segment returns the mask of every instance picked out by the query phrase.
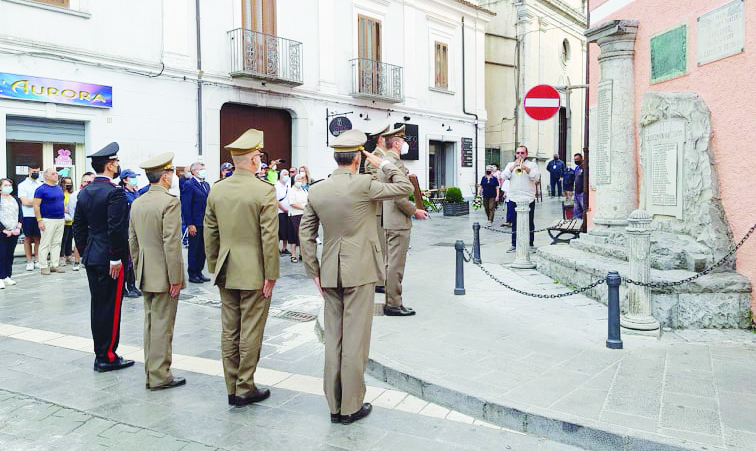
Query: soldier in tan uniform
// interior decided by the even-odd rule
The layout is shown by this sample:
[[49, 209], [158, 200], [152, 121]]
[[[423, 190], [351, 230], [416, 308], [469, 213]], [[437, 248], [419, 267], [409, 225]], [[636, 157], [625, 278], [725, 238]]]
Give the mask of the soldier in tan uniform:
[[258, 362], [273, 289], [279, 273], [278, 224], [277, 203], [273, 186], [255, 176], [261, 165], [261, 151], [263, 147], [263, 132], [251, 128], [226, 147], [230, 152], [236, 169], [234, 175], [216, 184], [208, 197], [204, 223], [204, 237], [209, 272], [215, 273], [215, 284], [219, 287], [222, 303], [222, 359], [229, 404], [239, 407], [266, 399], [270, 394], [269, 389], [260, 389], [255, 385], [254, 375]]
[[[372, 154], [384, 159], [387, 151], [386, 146], [386, 139], [381, 135], [391, 129], [390, 125], [387, 126], [376, 132], [370, 134], [371, 139], [375, 140], [376, 144]], [[382, 225], [382, 204], [380, 201], [376, 210], [376, 225], [378, 233], [382, 254], [386, 256], [386, 245], [385, 234]], [[365, 172], [376, 177], [378, 176], [378, 168], [371, 165], [367, 159], [366, 159], [364, 163]], [[376, 293], [385, 293], [385, 282], [381, 280], [377, 282], [375, 290]]]
[[[368, 403], [363, 404], [365, 392], [364, 372], [368, 356], [374, 301], [375, 283], [383, 278], [383, 260], [374, 219], [378, 201], [391, 198], [407, 197], [413, 188], [407, 177], [392, 164], [376, 156], [363, 151], [371, 165], [379, 169], [386, 184], [367, 174], [359, 175], [360, 153], [367, 137], [356, 129], [340, 134], [331, 144], [338, 167], [329, 178], [311, 187], [306, 208], [300, 226], [300, 241], [306, 274], [313, 279], [324, 298], [325, 346], [324, 389], [333, 423], [349, 424], [368, 415], [373, 407]], [[318, 262], [316, 239], [319, 223], [323, 224], [323, 241], [322, 260]]]
[[[428, 219], [428, 212], [419, 209], [406, 197], [383, 201], [382, 211], [382, 224], [386, 239], [385, 267], [386, 277], [386, 300], [383, 313], [388, 316], [410, 316], [416, 313], [413, 309], [405, 307], [402, 302], [402, 283], [410, 237], [413, 217], [420, 220]], [[383, 133], [388, 149], [386, 153], [386, 159], [394, 164], [405, 175], [407, 171], [400, 159], [400, 154], [406, 153], [403, 148], [408, 150], [408, 146], [404, 139], [405, 126], [391, 129]]]
[[179, 292], [185, 286], [182, 255], [181, 230], [181, 202], [168, 191], [175, 176], [172, 161], [174, 153], [164, 153], [141, 164], [151, 185], [147, 192], [135, 200], [131, 207], [129, 229], [129, 246], [135, 270], [136, 284], [143, 292], [145, 317], [144, 322], [144, 345], [146, 389], [157, 390], [185, 385], [186, 379], [172, 376], [170, 369], [172, 358], [172, 342]]

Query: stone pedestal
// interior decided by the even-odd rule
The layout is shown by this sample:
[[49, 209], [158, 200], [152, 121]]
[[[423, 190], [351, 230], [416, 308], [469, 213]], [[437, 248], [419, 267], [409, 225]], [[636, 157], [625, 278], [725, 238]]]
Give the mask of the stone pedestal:
[[517, 214], [516, 224], [515, 224], [517, 233], [516, 240], [516, 257], [514, 261], [511, 265], [512, 268], [523, 269], [531, 269], [537, 267], [530, 259], [530, 252], [529, 237], [530, 233], [529, 226], [529, 203], [531, 202], [521, 198], [517, 203], [515, 210]]
[[634, 45], [639, 21], [625, 20], [614, 20], [585, 32], [588, 42], [597, 42], [601, 51], [598, 61], [600, 66], [601, 78], [598, 88], [599, 101], [595, 119], [595, 126], [591, 133], [595, 145], [591, 147], [591, 153], [588, 160], [591, 185], [596, 191], [595, 201], [592, 207], [594, 212], [592, 234], [602, 236], [622, 233], [631, 212], [637, 208], [637, 173], [636, 169], [634, 71], [633, 65]]
[[[629, 272], [627, 276], [634, 281], [645, 283], [650, 282], [651, 260], [651, 248], [650, 243], [651, 231], [649, 226], [653, 218], [644, 210], [635, 210], [628, 218], [629, 225], [626, 229], [629, 260]], [[628, 310], [621, 318], [621, 326], [628, 329], [645, 331], [658, 330], [660, 326], [658, 321], [651, 314], [651, 287], [627, 284]]]

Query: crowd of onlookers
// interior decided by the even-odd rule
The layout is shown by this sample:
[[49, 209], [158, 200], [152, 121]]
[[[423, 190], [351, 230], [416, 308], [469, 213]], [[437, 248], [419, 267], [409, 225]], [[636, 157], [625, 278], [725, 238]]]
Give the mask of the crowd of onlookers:
[[[73, 271], [80, 271], [80, 257], [73, 243], [72, 227], [79, 192], [94, 181], [95, 173], [86, 172], [76, 187], [68, 169], [49, 168], [42, 172], [40, 167], [30, 167], [26, 178], [16, 187], [14, 181], [8, 178], [0, 179], [0, 226], [2, 230], [0, 237], [0, 289], [17, 284], [11, 277], [15, 249], [19, 238], [23, 238], [27, 272], [39, 269], [42, 275], [65, 272], [64, 266], [71, 265]], [[256, 177], [274, 185], [278, 204], [280, 251], [281, 255], [290, 255], [292, 262], [301, 262], [298, 237], [299, 225], [307, 200], [307, 192], [312, 181], [306, 166], [284, 168], [284, 160], [275, 160], [263, 165]], [[202, 273], [205, 264], [204, 243], [202, 233], [205, 205], [211, 186], [206, 182], [207, 172], [203, 163], [195, 162], [178, 178], [178, 190], [182, 204], [182, 227], [184, 243], [188, 248], [188, 270], [190, 282], [201, 283], [209, 281]], [[117, 176], [118, 184], [124, 191], [129, 204], [150, 189], [149, 184], [140, 189], [138, 185], [139, 174], [126, 168]], [[142, 294], [135, 285], [133, 265], [127, 262], [124, 281], [124, 296], [138, 298]], [[226, 162], [220, 166], [221, 180], [233, 175], [233, 164]]]

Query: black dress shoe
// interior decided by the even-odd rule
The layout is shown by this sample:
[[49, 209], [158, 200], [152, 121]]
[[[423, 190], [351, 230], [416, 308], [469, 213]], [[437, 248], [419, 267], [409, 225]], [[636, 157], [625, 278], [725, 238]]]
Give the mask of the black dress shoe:
[[371, 413], [372, 409], [372, 405], [369, 403], [364, 403], [361, 409], [354, 413], [349, 415], [341, 415], [341, 424], [350, 424], [363, 418], [367, 416]]
[[125, 297], [130, 298], [137, 298], [141, 296], [142, 295], [135, 290], [126, 290], [124, 294]]
[[94, 365], [94, 370], [98, 372], [105, 372], [123, 369], [134, 365], [134, 360], [126, 360], [119, 356], [114, 362], [101, 362], [96, 359]]
[[330, 415], [331, 423], [340, 423], [341, 421], [341, 415], [337, 413], [338, 414], [332, 414]]
[[205, 280], [197, 276], [190, 276], [188, 280], [192, 283], [204, 283], [205, 281]]
[[262, 401], [266, 399], [270, 396], [270, 389], [257, 389], [250, 392], [245, 395], [235, 395], [235, 404], [238, 408], [249, 404], [258, 402]]
[[383, 311], [385, 316], [411, 316], [417, 314], [414, 310], [403, 308], [402, 306], [398, 307], [384, 306]]
[[385, 287], [381, 286], [376, 286], [375, 289], [375, 293], [385, 293]]
[[200, 273], [197, 277], [207, 282], [211, 281], [212, 279], [205, 276], [205, 275]]
[[228, 404], [231, 406], [235, 406], [236, 402], [236, 398], [234, 394], [229, 394], [228, 397]]
[[173, 388], [176, 387], [181, 386], [186, 384], [186, 379], [182, 377], [174, 377], [171, 381], [154, 387], [149, 387], [149, 390], [154, 391]]

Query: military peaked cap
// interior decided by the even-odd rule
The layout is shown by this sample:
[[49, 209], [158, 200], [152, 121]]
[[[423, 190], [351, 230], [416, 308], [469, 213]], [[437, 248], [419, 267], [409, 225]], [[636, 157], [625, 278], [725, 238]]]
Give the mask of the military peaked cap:
[[352, 129], [343, 132], [331, 142], [330, 147], [334, 148], [334, 152], [357, 152], [364, 149], [363, 146], [367, 140], [367, 136], [361, 130]]
[[230, 151], [231, 155], [236, 156], [243, 155], [255, 151], [259, 151], [264, 147], [263, 142], [264, 132], [256, 129], [250, 129], [245, 132], [233, 142], [225, 147], [226, 149]]
[[140, 168], [144, 169], [148, 173], [156, 172], [160, 172], [174, 169], [172, 162], [174, 156], [174, 152], [167, 152], [156, 156], [140, 164]]

